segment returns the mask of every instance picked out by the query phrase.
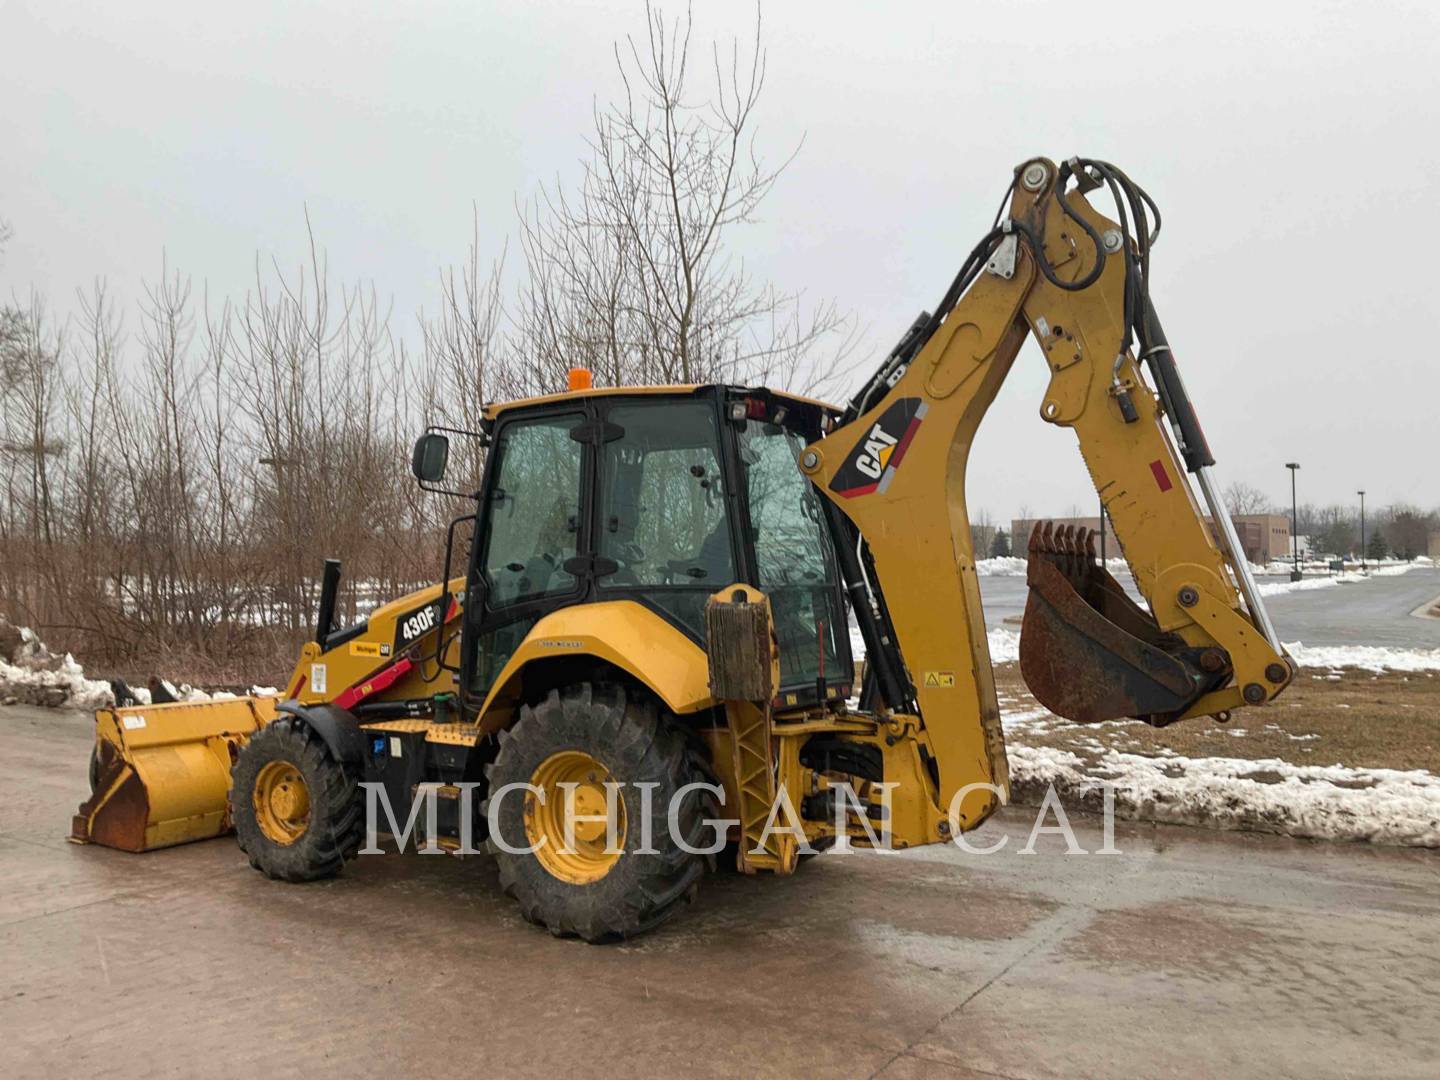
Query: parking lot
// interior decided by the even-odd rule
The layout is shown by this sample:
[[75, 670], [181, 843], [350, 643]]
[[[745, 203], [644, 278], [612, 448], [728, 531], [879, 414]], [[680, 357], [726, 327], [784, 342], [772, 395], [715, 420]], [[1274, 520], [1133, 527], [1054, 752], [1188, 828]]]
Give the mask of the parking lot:
[[[1309, 588], [1265, 597], [1265, 606], [1284, 642], [1301, 641], [1308, 645], [1370, 645], [1428, 648], [1440, 647], [1440, 619], [1414, 617], [1410, 612], [1440, 598], [1440, 567], [1415, 567], [1405, 574], [1372, 576], [1369, 580], [1339, 584], [1331, 588]], [[980, 577], [986, 622], [990, 628], [1017, 624], [1024, 610], [1028, 591], [1025, 577]], [[1263, 585], [1285, 584], [1288, 578], [1271, 575], [1259, 578]], [[1132, 586], [1128, 575], [1120, 574], [1125, 585]], [[1324, 579], [1312, 576], [1306, 582]]]
[[[1041, 837], [1036, 855], [1021, 855], [1034, 812], [1009, 809], [973, 837], [977, 847], [1007, 838], [1003, 851], [984, 858], [941, 847], [898, 856], [826, 854], [789, 879], [712, 877], [694, 907], [651, 936], [613, 948], [555, 939], [525, 924], [502, 895], [486, 858], [363, 857], [338, 880], [310, 886], [280, 886], [253, 872], [228, 838], [139, 856], [65, 843], [70, 814], [82, 796], [91, 722], [80, 713], [9, 708], [0, 721], [0, 1076], [301, 1076], [583, 1071], [665, 1076], [824, 1074], [849, 1077], [1268, 1076], [1433, 1076], [1440, 1045], [1440, 871], [1433, 853], [1176, 828], [1116, 825], [1117, 855], [1065, 856], [1061, 837]], [[1076, 834], [1087, 851], [1101, 846], [1097, 822], [1080, 820]]]

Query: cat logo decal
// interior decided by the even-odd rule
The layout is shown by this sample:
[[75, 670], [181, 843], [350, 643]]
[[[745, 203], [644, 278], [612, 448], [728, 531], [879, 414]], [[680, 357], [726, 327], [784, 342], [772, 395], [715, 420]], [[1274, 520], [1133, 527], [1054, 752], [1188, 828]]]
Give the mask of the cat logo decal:
[[830, 488], [842, 497], [851, 498], [887, 490], [927, 412], [927, 404], [919, 398], [904, 398], [894, 403], [874, 422], [832, 479]]

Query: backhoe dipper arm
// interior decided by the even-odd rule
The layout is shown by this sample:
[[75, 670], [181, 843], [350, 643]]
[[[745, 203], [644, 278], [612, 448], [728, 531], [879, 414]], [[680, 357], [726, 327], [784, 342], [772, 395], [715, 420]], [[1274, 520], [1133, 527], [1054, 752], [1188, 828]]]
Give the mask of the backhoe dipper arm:
[[[1146, 289], [1153, 204], [1121, 171], [1104, 163], [1034, 159], [1017, 168], [1008, 217], [977, 245], [934, 315], [921, 318], [854, 402], [841, 425], [802, 455], [802, 469], [857, 529], [872, 561], [876, 588], [918, 705], [919, 740], [938, 765], [941, 806], [969, 787], [959, 803], [961, 828], [976, 826], [1008, 792], [1008, 771], [965, 501], [965, 471], [975, 432], [1028, 334], [1034, 336], [1051, 371], [1039, 412], [1044, 421], [1072, 429], [1149, 612], [1136, 605], [1093, 558], [1092, 538], [1082, 530], [1038, 530], [1031, 539], [1029, 604], [1021, 642], [1022, 669], [1036, 698], [1060, 714], [1085, 722], [1134, 715], [1158, 724], [1270, 700], [1290, 681], [1293, 672], [1267, 620], [1228, 519], [1205, 471], [1212, 461]], [[1083, 192], [1107, 187], [1115, 198], [1119, 223], [1097, 212]], [[1195, 475], [1219, 533], [1203, 517], [1187, 474]], [[1150, 367], [1155, 388], [1142, 375], [1136, 352]], [[908, 712], [908, 702], [888, 700], [891, 713]]]

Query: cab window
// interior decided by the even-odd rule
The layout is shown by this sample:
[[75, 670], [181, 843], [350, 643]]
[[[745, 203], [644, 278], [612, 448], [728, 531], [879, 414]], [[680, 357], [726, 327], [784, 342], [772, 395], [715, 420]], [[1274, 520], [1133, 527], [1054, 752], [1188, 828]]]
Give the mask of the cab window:
[[726, 491], [720, 464], [718, 426], [713, 404], [703, 401], [670, 401], [613, 406], [606, 416], [623, 434], [604, 443], [600, 457], [596, 555], [614, 562], [614, 569], [599, 579], [601, 587], [611, 592], [635, 590], [638, 597], [699, 640], [704, 634], [704, 605], [710, 595], [737, 580]]
[[805, 445], [797, 435], [771, 423], [748, 421], [739, 438], [739, 451], [746, 484], [755, 552], [758, 587], [769, 596], [780, 653], [782, 686], [813, 685], [822, 675], [831, 686], [851, 683], [847, 624], [839, 596], [836, 564], [817, 491], [799, 469], [798, 460]]
[[496, 474], [487, 494], [480, 561], [487, 588], [489, 605], [494, 608], [529, 599], [572, 592], [578, 580], [564, 565], [577, 554], [581, 509], [581, 445], [569, 433], [584, 421], [579, 413], [560, 416], [513, 422], [502, 427], [494, 449]]

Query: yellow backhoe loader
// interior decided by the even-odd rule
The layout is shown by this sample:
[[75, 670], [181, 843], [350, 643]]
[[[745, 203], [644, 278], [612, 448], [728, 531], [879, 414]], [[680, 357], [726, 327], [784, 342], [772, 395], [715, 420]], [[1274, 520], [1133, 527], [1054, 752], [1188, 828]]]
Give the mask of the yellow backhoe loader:
[[[934, 312], [922, 313], [861, 391], [843, 408], [765, 388], [725, 385], [593, 388], [577, 369], [569, 392], [488, 406], [482, 432], [431, 429], [417, 442], [411, 468], [424, 488], [441, 491], [451, 436], [480, 438], [488, 449], [483, 484], [451, 528], [441, 584], [385, 604], [356, 626], [333, 625], [339, 564], [326, 563], [315, 641], [306, 644], [281, 698], [101, 710], [92, 796], [75, 819], [73, 837], [138, 851], [233, 831], [253, 865], [271, 877], [300, 882], [334, 874], [361, 848], [366, 818], [388, 807], [394, 833], [420, 793], [434, 799], [433, 842], [448, 848], [484, 843], [527, 920], [592, 941], [622, 939], [660, 923], [691, 897], [725, 841], [740, 871], [785, 873], [841, 835], [900, 848], [944, 841], [981, 823], [1008, 795], [1007, 764], [965, 502], [966, 462], [977, 427], [1028, 336], [1050, 370], [1040, 419], [1073, 430], [1145, 605], [1138, 604], [1098, 561], [1085, 530], [1038, 528], [1030, 540], [1021, 670], [1035, 697], [1059, 715], [1084, 723], [1134, 716], [1157, 725], [1271, 701], [1294, 677], [1208, 471], [1213, 461], [1148, 292], [1149, 257], [1160, 219], [1153, 201], [1119, 169], [1103, 161], [1035, 159], [1016, 169], [1002, 217], [971, 252]], [[468, 565], [450, 574], [457, 532], [469, 534]], [[858, 686], [849, 630], [853, 622], [866, 649]], [[1114, 201], [1113, 220], [1091, 205], [1095, 192]]]

